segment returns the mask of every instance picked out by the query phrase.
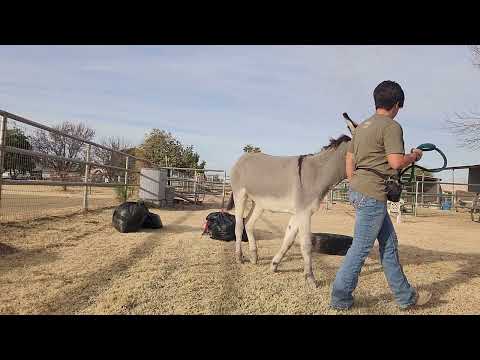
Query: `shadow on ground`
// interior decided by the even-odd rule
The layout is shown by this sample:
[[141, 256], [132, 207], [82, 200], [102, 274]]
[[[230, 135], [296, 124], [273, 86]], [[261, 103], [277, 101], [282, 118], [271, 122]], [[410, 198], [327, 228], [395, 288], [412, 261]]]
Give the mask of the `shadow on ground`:
[[[454, 262], [458, 265], [458, 269], [449, 274], [441, 280], [431, 282], [430, 284], [416, 287], [420, 290], [425, 290], [432, 293], [432, 298], [429, 304], [424, 307], [426, 309], [439, 307], [445, 305], [446, 301], [440, 299], [453, 288], [471, 281], [472, 279], [480, 277], [480, 254], [466, 254], [428, 250], [413, 246], [407, 245], [399, 245], [399, 252], [400, 261], [403, 267], [411, 265], [421, 266], [445, 261]], [[380, 301], [389, 302], [393, 301], [392, 293], [386, 293], [376, 296], [362, 296], [361, 304], [355, 305], [358, 307], [373, 307]], [[381, 266], [378, 251], [372, 251], [369, 258], [378, 262], [375, 265], [371, 264], [372, 269], [363, 270], [359, 277], [361, 278], [375, 273], [384, 272]], [[335, 274], [338, 269], [334, 269], [330, 267], [328, 272]], [[334, 280], [334, 276], [329, 281], [330, 285]], [[429, 272], [428, 267], [424, 272]]]
[[30, 267], [49, 263], [57, 260], [58, 256], [55, 252], [49, 251], [46, 249], [26, 249], [28, 250], [21, 249], [8, 245], [0, 243], [0, 274], [11, 271], [19, 267], [21, 267], [25, 269]]

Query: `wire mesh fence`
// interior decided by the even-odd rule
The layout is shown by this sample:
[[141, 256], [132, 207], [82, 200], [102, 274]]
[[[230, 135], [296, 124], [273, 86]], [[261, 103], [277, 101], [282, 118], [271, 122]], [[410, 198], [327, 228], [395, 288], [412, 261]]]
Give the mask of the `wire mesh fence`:
[[[464, 190], [458, 190], [474, 186], [480, 186], [480, 184], [444, 182], [440, 181], [415, 181], [410, 183], [404, 183], [404, 189], [401, 196], [402, 208], [401, 206], [402, 213], [410, 214], [416, 216], [430, 216], [452, 214], [456, 212], [480, 212], [480, 203], [477, 205], [476, 201], [479, 202], [479, 193], [471, 192]], [[327, 210], [331, 204], [349, 202], [348, 197], [349, 185], [346, 180], [341, 182], [331, 189], [324, 200]], [[447, 186], [453, 186], [451, 191], [442, 189]]]
[[136, 147], [118, 150], [92, 142], [93, 131], [80, 124], [64, 123], [60, 126], [52, 128], [4, 111], [0, 111], [0, 173], [0, 222], [22, 221], [44, 217], [69, 215], [74, 213], [116, 206], [126, 200], [134, 201], [138, 199], [143, 167], [169, 171], [169, 186], [173, 191], [173, 196], [180, 201], [184, 200], [201, 204], [206, 199], [220, 206], [228, 189], [225, 171], [188, 169], [162, 168], [138, 156]]
[[[16, 115], [0, 110], [0, 222], [22, 221], [44, 217], [69, 215], [74, 213], [116, 206], [126, 200], [136, 201], [139, 197], [144, 176], [141, 169], [150, 168], [165, 172], [166, 187], [171, 193], [170, 206], [175, 202], [190, 204], [205, 205], [211, 208], [223, 208], [231, 190], [230, 183], [225, 170], [160, 167], [138, 156], [137, 148], [124, 148], [120, 151], [91, 141], [93, 137], [92, 131], [80, 124], [64, 123], [60, 127], [51, 128]], [[446, 210], [470, 209], [473, 200], [477, 194], [460, 191], [442, 191], [442, 185], [466, 186], [472, 184], [466, 184], [423, 181], [417, 181], [406, 185], [402, 196], [405, 211], [416, 215], [421, 208], [436, 208]], [[348, 183], [344, 181], [330, 190], [325, 199], [326, 205], [348, 201]]]

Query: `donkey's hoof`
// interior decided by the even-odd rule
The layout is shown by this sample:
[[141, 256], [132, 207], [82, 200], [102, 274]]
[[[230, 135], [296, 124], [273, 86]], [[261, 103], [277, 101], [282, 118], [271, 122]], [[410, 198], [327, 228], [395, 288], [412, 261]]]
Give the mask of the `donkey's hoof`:
[[279, 264], [275, 262], [272, 262], [271, 265], [271, 271], [275, 273], [276, 271], [277, 273], [278, 266]]
[[238, 264], [242, 264], [244, 263], [244, 259], [242, 254], [236, 254], [236, 261]]
[[257, 251], [252, 251], [250, 254], [250, 260], [252, 264], [257, 264], [258, 260], [258, 256]]
[[306, 285], [309, 289], [316, 289], [318, 287], [317, 284], [317, 283], [313, 275], [305, 275], [305, 279]]

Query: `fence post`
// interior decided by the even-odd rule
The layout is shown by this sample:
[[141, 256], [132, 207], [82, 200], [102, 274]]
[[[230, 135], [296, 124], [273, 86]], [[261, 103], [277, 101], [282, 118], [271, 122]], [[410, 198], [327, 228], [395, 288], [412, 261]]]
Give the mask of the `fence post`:
[[421, 198], [421, 205], [423, 208], [424, 204], [424, 173], [422, 173], [422, 183]]
[[197, 172], [195, 169], [194, 174], [194, 190], [193, 188], [194, 194], [193, 194], [194, 196], [194, 203], [197, 204]]
[[[85, 212], [88, 211], [88, 187], [87, 182], [88, 184], [89, 168], [89, 163], [85, 164], [85, 169], [84, 180], [85, 184], [83, 204], [83, 209]], [[90, 162], [91, 145], [89, 143], [86, 150], [86, 162]]]
[[443, 199], [443, 195], [440, 191], [440, 185], [437, 180], [436, 188], [437, 186], [437, 200], [439, 203], [440, 209], [442, 206]]
[[225, 198], [226, 182], [226, 171], [224, 171], [224, 176], [222, 188], [222, 209], [224, 209], [225, 202]]
[[7, 117], [3, 116], [1, 121], [0, 124], [0, 203], [1, 205], [2, 193], [3, 174], [4, 170], [4, 162], [5, 152], [3, 149], [4, 144], [5, 145], [6, 141], [7, 121]]
[[127, 201], [128, 197], [128, 170], [129, 158], [130, 157], [126, 156], [125, 173], [125, 177], [124, 182], [125, 186], [125, 190], [124, 195], [125, 193], [125, 200], [123, 201]]
[[455, 184], [454, 169], [452, 169], [452, 181], [453, 185], [452, 190], [452, 209], [455, 209], [456, 211], [456, 203], [455, 188]]
[[415, 181], [415, 200], [414, 215], [416, 218], [417, 214], [418, 198], [418, 181]]

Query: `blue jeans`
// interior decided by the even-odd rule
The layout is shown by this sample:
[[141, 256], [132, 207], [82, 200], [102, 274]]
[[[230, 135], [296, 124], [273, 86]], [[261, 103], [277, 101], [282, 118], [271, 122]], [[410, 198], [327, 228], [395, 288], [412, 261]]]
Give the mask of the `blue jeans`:
[[380, 260], [388, 283], [394, 295], [396, 301], [401, 308], [407, 307], [415, 302], [416, 291], [409, 283], [403, 272], [398, 255], [398, 242], [394, 228], [387, 210], [386, 203], [351, 190], [349, 194], [350, 201], [356, 210], [356, 217], [353, 241], [337, 274], [334, 282], [331, 297], [331, 307], [338, 309], [349, 309], [353, 304], [353, 298], [352, 294], [356, 287], [361, 269], [377, 238], [379, 243]]

